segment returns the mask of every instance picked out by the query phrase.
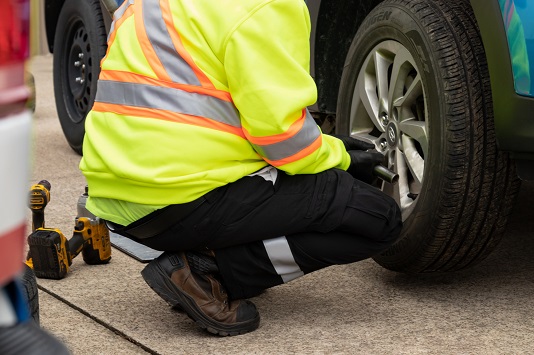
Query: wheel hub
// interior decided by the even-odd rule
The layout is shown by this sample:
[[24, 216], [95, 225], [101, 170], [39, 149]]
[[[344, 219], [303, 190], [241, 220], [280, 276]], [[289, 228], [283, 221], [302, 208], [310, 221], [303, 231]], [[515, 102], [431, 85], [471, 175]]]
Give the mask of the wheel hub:
[[386, 132], [386, 138], [388, 145], [390, 148], [394, 148], [397, 144], [399, 139], [399, 133], [397, 125], [393, 122], [391, 122], [387, 125]]
[[72, 26], [69, 32], [70, 41], [67, 50], [67, 55], [66, 59], [67, 75], [66, 81], [71, 95], [74, 108], [78, 113], [79, 121], [73, 121], [78, 122], [82, 120], [87, 112], [89, 107], [91, 76], [90, 46], [88, 34], [82, 22], [75, 22]]
[[75, 99], [81, 99], [84, 94], [84, 90], [86, 82], [86, 68], [85, 55], [80, 42], [82, 38], [77, 38], [72, 45], [69, 57], [70, 79], [70, 85], [72, 93]]

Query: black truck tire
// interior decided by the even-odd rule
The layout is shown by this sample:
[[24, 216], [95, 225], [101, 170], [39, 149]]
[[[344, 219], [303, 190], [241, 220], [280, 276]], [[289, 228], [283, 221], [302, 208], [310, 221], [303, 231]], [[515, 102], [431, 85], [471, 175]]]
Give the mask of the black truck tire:
[[56, 106], [61, 126], [68, 143], [72, 149], [81, 155], [85, 128], [84, 130], [85, 117], [93, 105], [96, 93], [97, 81], [100, 70], [100, 62], [105, 54], [107, 47], [107, 35], [99, 0], [66, 0], [60, 13], [54, 38], [53, 75]]
[[20, 277], [20, 282], [22, 286], [22, 290], [23, 294], [27, 300], [29, 308], [30, 315], [38, 326], [40, 322], [39, 313], [39, 305], [38, 288], [35, 274], [33, 270], [25, 264], [23, 266], [23, 270]]
[[411, 273], [460, 270], [483, 260], [500, 240], [520, 185], [514, 167], [507, 155], [497, 150], [493, 118], [492, 97], [486, 58], [476, 21], [468, 0], [386, 0], [371, 11], [359, 29], [351, 45], [342, 75], [337, 110], [336, 132], [350, 135], [372, 142], [388, 157], [389, 167], [400, 174], [398, 185], [382, 184], [382, 190], [395, 198], [401, 207], [404, 225], [401, 237], [390, 249], [373, 259], [390, 270]]

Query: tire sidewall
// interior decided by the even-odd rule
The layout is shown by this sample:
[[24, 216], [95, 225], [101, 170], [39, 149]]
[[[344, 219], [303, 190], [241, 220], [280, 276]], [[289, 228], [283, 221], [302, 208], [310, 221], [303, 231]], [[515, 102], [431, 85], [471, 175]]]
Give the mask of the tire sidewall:
[[404, 222], [403, 232], [398, 242], [377, 259], [396, 254], [399, 249], [406, 255], [406, 251], [411, 254], [424, 247], [432, 233], [433, 212], [439, 208], [439, 194], [447, 157], [442, 153], [446, 151], [446, 129], [444, 120], [446, 109], [442, 99], [444, 94], [443, 87], [437, 83], [444, 83], [440, 74], [439, 65], [431, 54], [431, 48], [430, 39], [425, 37], [425, 31], [418, 25], [419, 21], [408, 10], [401, 7], [389, 4], [382, 4], [373, 10], [367, 17], [359, 29], [349, 50], [342, 75], [338, 100], [336, 130], [337, 134], [348, 134], [350, 128], [348, 119], [355, 86], [359, 71], [369, 53], [380, 43], [387, 40], [394, 40], [403, 45], [412, 55], [419, 69], [423, 84], [427, 114], [427, 122], [429, 142], [428, 155], [425, 159], [424, 182], [414, 209]]
[[[101, 12], [94, 10], [100, 6], [98, 0], [66, 0], [60, 13], [54, 40], [54, 68], [53, 72], [54, 84], [54, 92], [56, 100], [56, 106], [63, 131], [69, 144], [78, 154], [82, 154], [82, 144], [85, 131], [84, 127], [85, 116], [75, 123], [70, 117], [80, 117], [80, 113], [72, 108], [66, 101], [73, 99], [68, 82], [68, 69], [66, 63], [70, 49], [70, 40], [64, 36], [70, 36], [69, 31], [74, 21], [81, 20], [88, 34], [91, 45], [90, 58], [92, 64], [90, 71], [91, 79], [88, 111], [95, 100], [97, 80], [100, 70], [100, 62], [105, 53], [105, 45], [102, 49], [101, 42], [105, 44], [106, 34], [105, 29], [100, 26], [103, 21]], [[96, 8], [95, 3], [99, 5]]]

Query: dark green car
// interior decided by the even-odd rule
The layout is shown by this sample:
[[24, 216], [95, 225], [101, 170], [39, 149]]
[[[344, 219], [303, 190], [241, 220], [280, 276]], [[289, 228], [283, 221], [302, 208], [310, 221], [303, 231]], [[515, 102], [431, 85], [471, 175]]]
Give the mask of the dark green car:
[[[501, 239], [522, 179], [534, 179], [534, 77], [534, 28], [527, 19], [534, 18], [534, 3], [522, 0], [308, 0], [312, 22], [311, 45], [311, 72], [318, 86], [318, 102], [310, 109], [324, 133], [348, 134], [373, 143], [388, 159], [389, 168], [399, 173], [399, 182], [395, 184], [383, 183], [378, 187], [395, 198], [403, 213], [404, 227], [402, 238], [389, 250], [375, 257], [376, 261], [388, 269], [410, 273], [459, 270], [473, 265], [486, 257]], [[54, 84], [58, 114], [69, 145], [80, 154], [84, 135], [84, 119], [94, 100], [100, 60], [105, 53], [107, 32], [111, 22], [108, 10], [113, 11], [122, 0], [86, 0], [46, 0], [46, 26], [50, 49], [54, 54]]]

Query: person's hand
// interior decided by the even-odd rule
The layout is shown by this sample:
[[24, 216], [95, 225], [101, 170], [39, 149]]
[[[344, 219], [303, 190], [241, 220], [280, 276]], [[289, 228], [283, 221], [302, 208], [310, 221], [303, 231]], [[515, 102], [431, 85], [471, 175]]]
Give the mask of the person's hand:
[[377, 179], [373, 174], [374, 167], [383, 163], [385, 159], [384, 155], [376, 151], [349, 150], [348, 153], [351, 159], [350, 167], [347, 170], [353, 177], [366, 183], [371, 184]]
[[359, 140], [355, 138], [348, 136], [332, 134], [331, 136], [337, 138], [342, 141], [347, 151], [354, 150], [362, 150], [364, 151], [375, 148], [374, 144]]

